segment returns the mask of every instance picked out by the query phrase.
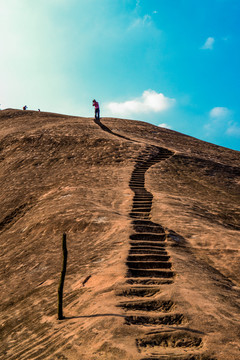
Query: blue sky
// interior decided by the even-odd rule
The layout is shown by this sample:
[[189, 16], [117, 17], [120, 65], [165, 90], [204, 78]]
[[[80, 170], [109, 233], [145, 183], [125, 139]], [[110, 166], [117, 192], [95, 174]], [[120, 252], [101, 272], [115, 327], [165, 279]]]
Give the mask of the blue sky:
[[1, 36], [0, 59], [0, 98], [1, 108], [21, 108], [25, 104], [32, 109], [84, 116], [93, 116], [92, 99], [96, 98], [100, 103], [102, 116], [119, 117], [146, 121], [159, 126], [163, 126], [220, 145], [240, 151], [240, 24], [240, 0], [51, 0], [0, 0], [0, 30]]

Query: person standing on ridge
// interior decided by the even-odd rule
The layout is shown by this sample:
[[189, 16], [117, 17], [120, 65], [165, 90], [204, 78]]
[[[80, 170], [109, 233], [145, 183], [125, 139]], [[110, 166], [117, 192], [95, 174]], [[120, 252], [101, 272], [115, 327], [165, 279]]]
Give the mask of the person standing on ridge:
[[100, 111], [99, 104], [94, 98], [92, 106], [93, 105], [95, 108], [95, 120], [99, 120], [100, 118]]

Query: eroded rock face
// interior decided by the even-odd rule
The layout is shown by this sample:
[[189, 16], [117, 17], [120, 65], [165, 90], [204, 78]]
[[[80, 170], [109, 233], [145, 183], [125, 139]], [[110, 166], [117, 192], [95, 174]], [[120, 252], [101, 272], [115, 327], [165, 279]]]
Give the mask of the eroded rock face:
[[[239, 345], [238, 331], [239, 321], [238, 289], [239, 283], [239, 213], [240, 157], [238, 152], [205, 143], [172, 131], [141, 122], [116, 119], [101, 119], [102, 127], [91, 119], [13, 109], [0, 111], [0, 155], [1, 205], [0, 209], [1, 253], [0, 283], [1, 291], [1, 341], [0, 359], [80, 359], [84, 360], [109, 359], [156, 359], [211, 360], [238, 359]], [[57, 290], [61, 268], [61, 236], [66, 231], [69, 258], [64, 290], [64, 322], [57, 321]]]

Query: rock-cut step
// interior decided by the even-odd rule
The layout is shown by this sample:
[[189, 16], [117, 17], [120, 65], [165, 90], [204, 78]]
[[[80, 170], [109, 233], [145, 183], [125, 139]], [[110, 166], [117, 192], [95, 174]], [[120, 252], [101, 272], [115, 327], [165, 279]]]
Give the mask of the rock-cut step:
[[149, 212], [145, 213], [141, 212], [142, 213], [135, 212], [131, 212], [130, 214], [129, 212], [129, 216], [132, 218], [137, 219], [149, 219]]
[[138, 206], [140, 205], [135, 205], [134, 207], [133, 205], [131, 212], [141, 212], [141, 213], [143, 212], [150, 213], [152, 205], [151, 207], [151, 205], [149, 206], [145, 205], [147, 206], [143, 205], [145, 206], [142, 205]]
[[151, 252], [151, 250], [155, 251], [157, 250], [161, 252], [162, 253], [167, 255], [167, 252], [165, 248], [166, 246], [166, 242], [154, 242], [146, 241], [133, 240], [130, 242], [131, 248], [129, 249], [135, 249], [143, 250], [145, 249], [149, 252]]
[[140, 278], [138, 277], [145, 278], [155, 278], [170, 279], [174, 277], [174, 272], [170, 271], [153, 270], [137, 269], [129, 268], [127, 271], [126, 277], [133, 278]]
[[165, 241], [166, 237], [165, 232], [164, 234], [160, 234], [144, 233], [138, 233], [130, 235], [130, 239], [133, 240], [149, 241], [154, 242], [160, 242]]
[[133, 301], [123, 302], [117, 306], [120, 307], [127, 311], [134, 311], [159, 312], [170, 312], [174, 307], [174, 303], [170, 300], [150, 300], [146, 301]]
[[161, 347], [168, 348], [196, 348], [200, 347], [202, 343], [202, 339], [198, 336], [194, 336], [184, 331], [166, 332], [165, 333], [161, 331], [162, 332], [155, 332], [147, 334], [146, 336], [142, 338], [136, 339], [136, 345], [140, 352], [144, 349], [149, 348], [153, 348], [154, 346], [154, 351]]
[[[148, 256], [152, 256], [157, 255], [155, 256], [160, 256], [160, 255], [168, 257], [166, 251], [161, 249], [160, 251], [159, 248], [149, 247], [145, 247], [147, 246], [140, 247], [132, 246], [129, 251], [129, 255], [139, 255]], [[163, 259], [162, 261], [164, 261]]]
[[166, 262], [169, 261], [170, 257], [171, 256], [165, 255], [154, 255], [150, 254], [152, 255], [129, 255], [127, 259], [127, 261], [140, 261], [138, 262], [147, 261], [162, 261]]
[[218, 360], [214, 357], [202, 354], [195, 354], [191, 352], [192, 353], [187, 354], [175, 355], [177, 354], [159, 355], [155, 355], [153, 354], [148, 357], [141, 358], [141, 360]]
[[138, 179], [140, 180], [131, 180], [129, 183], [130, 188], [131, 186], [135, 187], [134, 186], [144, 187], [144, 180]]
[[144, 210], [148, 209], [150, 212], [152, 205], [152, 203], [151, 202], [147, 203], [143, 203], [142, 202], [134, 204], [133, 203], [132, 210], [139, 209], [144, 209]]
[[159, 293], [159, 289], [155, 287], [131, 287], [127, 288], [117, 292], [116, 294], [117, 296], [126, 297], [131, 297], [129, 298], [136, 297], [144, 298], [147, 297], [152, 297], [158, 293]]
[[[148, 220], [133, 220], [132, 223], [133, 226], [135, 231], [138, 232], [159, 232], [164, 233], [164, 228], [160, 225]], [[147, 231], [143, 230], [145, 229], [149, 229]]]
[[147, 316], [141, 315], [137, 316], [133, 315], [125, 317], [125, 323], [128, 325], [150, 326], [167, 325], [179, 325], [183, 323], [184, 317], [182, 314], [168, 314], [170, 315], [154, 316]]
[[172, 264], [170, 262], [160, 261], [127, 261], [126, 264], [128, 268], [133, 269], [151, 269], [149, 270], [158, 269], [170, 269], [172, 268]]
[[151, 209], [152, 205], [152, 200], [146, 200], [148, 201], [144, 200], [135, 200], [133, 203], [132, 207], [134, 208], [137, 207], [139, 208], [144, 207], [150, 207]]
[[160, 249], [164, 249], [166, 246], [166, 242], [146, 241], [135, 240], [130, 242], [131, 247], [133, 247], [141, 249], [143, 247], [149, 246], [151, 248]]
[[168, 285], [173, 283], [173, 280], [171, 279], [164, 279], [150, 278], [152, 279], [146, 278], [130, 278], [126, 280], [126, 284], [132, 285], [136, 285], [153, 286]]

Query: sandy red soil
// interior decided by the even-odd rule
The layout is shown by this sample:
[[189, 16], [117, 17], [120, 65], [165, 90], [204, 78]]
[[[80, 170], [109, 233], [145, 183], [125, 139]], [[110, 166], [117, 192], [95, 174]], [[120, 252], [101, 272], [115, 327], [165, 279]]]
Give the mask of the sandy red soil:
[[[9, 109], [0, 112], [0, 161], [1, 200], [0, 215], [1, 246], [0, 279], [0, 334], [1, 340], [0, 359], [7, 360], [51, 359], [70, 360], [144, 360], [238, 360], [240, 356], [239, 250], [240, 228], [240, 152], [213, 145], [173, 131], [137, 121], [103, 118], [99, 124], [92, 119], [56, 114]], [[67, 233], [68, 262], [64, 290], [64, 321], [57, 320], [57, 292], [61, 269], [61, 241], [63, 232]]]

